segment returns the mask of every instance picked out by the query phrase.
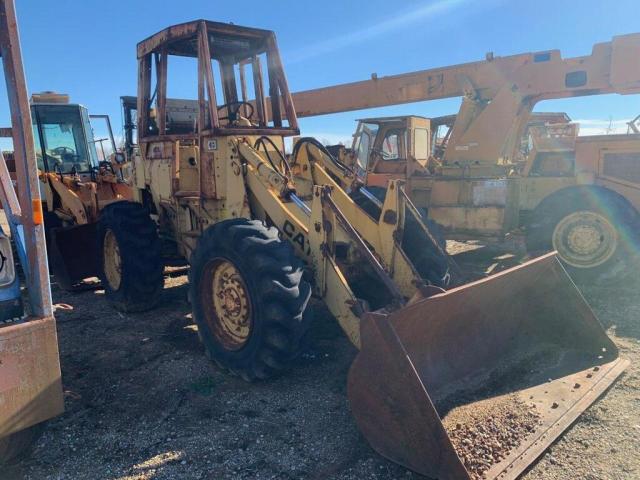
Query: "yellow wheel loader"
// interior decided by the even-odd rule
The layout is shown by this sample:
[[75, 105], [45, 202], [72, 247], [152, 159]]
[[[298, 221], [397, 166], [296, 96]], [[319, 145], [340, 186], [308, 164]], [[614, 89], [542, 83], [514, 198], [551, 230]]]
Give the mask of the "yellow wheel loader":
[[[385, 457], [423, 474], [442, 479], [487, 478], [515, 478], [619, 376], [626, 364], [553, 254], [488, 279], [448, 290], [450, 267], [398, 180], [391, 183], [383, 203], [373, 200], [373, 209], [354, 193], [367, 197], [368, 191], [347, 187], [349, 174], [338, 164], [326, 169], [318, 142], [303, 140], [292, 156], [284, 156], [284, 137], [299, 134], [297, 119], [273, 32], [202, 20], [168, 27], [138, 44], [137, 153], [132, 160], [134, 202], [115, 202], [104, 209], [98, 224], [99, 267], [107, 298], [123, 311], [152, 308], [161, 294], [163, 255], [180, 256], [189, 261], [189, 296], [198, 330], [208, 356], [223, 367], [248, 380], [265, 379], [281, 371], [300, 354], [301, 342], [309, 328], [308, 301], [312, 294], [323, 300], [359, 352], [348, 375], [348, 395], [357, 424], [373, 447]], [[525, 427], [490, 459], [477, 459], [460, 436], [467, 428], [484, 428], [491, 417], [508, 423], [518, 418]], [[197, 66], [197, 98], [185, 100], [167, 98], [169, 58], [179, 56]], [[267, 110], [277, 113], [269, 121]]]
[[[51, 269], [59, 286], [68, 290], [85, 287], [83, 280], [97, 276], [96, 251], [96, 223], [102, 209], [112, 202], [131, 199], [131, 190], [123, 173], [126, 164], [124, 154], [117, 150], [109, 117], [105, 115], [90, 115], [86, 107], [79, 104], [70, 103], [68, 95], [51, 92], [44, 92], [31, 95], [31, 114], [40, 189], [43, 199], [45, 229]], [[11, 177], [16, 179], [15, 162], [13, 152], [5, 152]], [[106, 137], [97, 139], [95, 134], [98, 129]], [[99, 122], [104, 122], [102, 129]], [[107, 142], [106, 150], [103, 142]]]
[[[44, 197], [45, 223], [50, 264], [57, 283], [63, 288], [72, 289], [80, 284], [84, 279], [97, 276], [95, 243], [96, 223], [102, 209], [110, 203], [131, 198], [131, 190], [120, 171], [124, 161], [124, 155], [117, 151], [109, 119], [103, 115], [90, 115], [83, 105], [69, 103], [68, 96], [47, 92], [32, 95], [31, 108], [41, 191]], [[100, 118], [106, 120], [106, 139], [95, 138], [91, 121]], [[109, 141], [110, 155], [105, 151], [103, 142]]]

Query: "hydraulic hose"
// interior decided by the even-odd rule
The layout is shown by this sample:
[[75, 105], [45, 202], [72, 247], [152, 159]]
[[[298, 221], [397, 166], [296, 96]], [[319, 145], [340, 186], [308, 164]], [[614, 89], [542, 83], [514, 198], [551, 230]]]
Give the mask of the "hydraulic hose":
[[303, 144], [310, 144], [314, 146], [327, 156], [332, 163], [333, 163], [344, 172], [352, 174], [354, 173], [352, 169], [343, 163], [333, 156], [325, 146], [316, 139], [312, 137], [303, 137], [298, 140], [293, 149], [291, 157], [294, 159], [296, 158], [299, 151]]

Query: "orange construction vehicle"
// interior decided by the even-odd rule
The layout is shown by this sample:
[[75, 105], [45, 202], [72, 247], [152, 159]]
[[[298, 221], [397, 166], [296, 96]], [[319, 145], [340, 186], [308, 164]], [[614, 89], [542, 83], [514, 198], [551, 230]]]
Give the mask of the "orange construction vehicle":
[[[407, 191], [417, 206], [427, 211], [428, 218], [440, 224], [452, 234], [471, 236], [484, 235], [500, 236], [520, 228], [527, 232], [527, 248], [533, 252], [556, 249], [567, 268], [577, 277], [587, 280], [609, 279], [619, 275], [637, 250], [640, 201], [640, 133], [630, 128], [630, 134], [613, 136], [543, 141], [539, 134], [536, 149], [524, 158], [521, 153], [522, 140], [535, 105], [542, 100], [614, 93], [626, 95], [640, 93], [640, 33], [615, 37], [612, 41], [594, 45], [591, 55], [563, 59], [557, 50], [498, 57], [491, 54], [483, 61], [386, 77], [373, 77], [369, 80], [295, 93], [293, 97], [298, 116], [303, 117], [452, 97], [463, 97], [457, 116], [431, 119], [414, 116], [360, 121], [354, 138], [353, 159], [363, 183], [384, 188], [391, 179], [405, 179]], [[447, 134], [438, 134], [438, 126], [452, 126]], [[556, 123], [561, 114], [553, 114], [544, 123]]]

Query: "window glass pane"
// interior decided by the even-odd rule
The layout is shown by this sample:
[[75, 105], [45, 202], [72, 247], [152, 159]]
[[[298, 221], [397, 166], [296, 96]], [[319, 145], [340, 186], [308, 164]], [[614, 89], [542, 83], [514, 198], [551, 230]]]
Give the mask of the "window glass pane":
[[426, 160], [429, 156], [429, 133], [427, 129], [419, 128], [414, 130], [414, 156], [416, 160]]
[[32, 125], [36, 156], [37, 164], [37, 169], [44, 171], [45, 169], [43, 157], [42, 150], [39, 133], [36, 124]]
[[394, 132], [391, 132], [386, 135], [381, 148], [383, 160], [397, 160], [399, 157], [399, 139], [398, 134]]
[[378, 132], [378, 124], [362, 123], [359, 128], [360, 135], [357, 141], [356, 147], [357, 155], [357, 162], [358, 166], [361, 170], [360, 174], [366, 173], [368, 166], [371, 150], [377, 134]]
[[114, 152], [114, 138], [112, 138], [111, 131], [109, 127], [108, 116], [104, 115], [90, 115], [89, 118], [90, 125], [89, 125], [91, 134], [93, 135], [93, 139], [88, 143], [95, 145], [95, 149], [97, 154], [97, 161], [109, 160]]
[[[90, 164], [97, 166], [99, 162], [99, 158], [97, 152], [96, 140], [94, 134], [87, 110], [82, 107], [81, 111], [84, 130], [87, 136], [87, 146], [89, 151], [90, 159]], [[110, 142], [109, 143], [109, 148], [111, 147]]]
[[370, 145], [370, 138], [368, 133], [362, 132], [359, 138], [358, 146], [357, 151], [357, 162], [360, 167], [364, 170], [366, 170], [368, 164]]
[[50, 171], [56, 170], [65, 173], [71, 173], [74, 169], [78, 172], [87, 172], [91, 170], [91, 164], [88, 156], [88, 152], [83, 125], [79, 109], [70, 108], [66, 106], [49, 106], [38, 108], [38, 116], [41, 126], [44, 143], [44, 155]]

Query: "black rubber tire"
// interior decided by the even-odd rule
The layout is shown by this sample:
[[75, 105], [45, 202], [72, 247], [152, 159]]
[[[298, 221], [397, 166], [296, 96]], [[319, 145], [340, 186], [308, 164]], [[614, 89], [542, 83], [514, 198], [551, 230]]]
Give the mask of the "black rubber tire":
[[[107, 300], [118, 310], [124, 312], [138, 312], [153, 308], [157, 303], [163, 287], [163, 263], [161, 255], [161, 246], [156, 225], [150, 217], [147, 209], [139, 203], [129, 202], [117, 202], [104, 208], [98, 223], [97, 232], [98, 271], [101, 282], [104, 287]], [[121, 263], [121, 282], [116, 291], [112, 288], [107, 279], [104, 269], [104, 240], [108, 229], [114, 233], [120, 251]]]
[[[208, 356], [221, 366], [249, 381], [269, 378], [280, 372], [302, 352], [305, 336], [310, 326], [310, 318], [305, 312], [311, 293], [311, 287], [303, 278], [303, 264], [295, 255], [290, 244], [281, 239], [276, 228], [265, 226], [261, 221], [242, 219], [232, 219], [220, 222], [208, 228], [199, 239], [197, 246], [191, 257], [189, 277], [190, 285], [189, 296], [192, 306], [194, 319], [199, 329], [199, 334]], [[239, 272], [246, 286], [251, 308], [251, 327], [248, 338], [239, 349], [228, 349], [212, 332], [205, 317], [204, 309], [211, 308], [199, 294], [206, 265], [216, 258], [222, 258], [232, 263]]]
[[555, 228], [563, 218], [578, 211], [591, 211], [603, 216], [616, 228], [619, 239], [616, 250], [606, 262], [593, 268], [579, 268], [562, 261], [565, 268], [575, 281], [585, 284], [598, 284], [623, 281], [637, 264], [637, 249], [640, 230], [640, 217], [633, 207], [621, 196], [604, 188], [591, 186], [593, 187], [576, 187], [550, 195], [535, 209], [526, 230], [526, 247], [529, 254], [539, 254], [553, 249], [552, 238]]
[[28, 455], [31, 451], [33, 445], [43, 431], [43, 424], [38, 424], [12, 434], [6, 437], [0, 438], [0, 472], [3, 466], [12, 464]]

